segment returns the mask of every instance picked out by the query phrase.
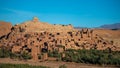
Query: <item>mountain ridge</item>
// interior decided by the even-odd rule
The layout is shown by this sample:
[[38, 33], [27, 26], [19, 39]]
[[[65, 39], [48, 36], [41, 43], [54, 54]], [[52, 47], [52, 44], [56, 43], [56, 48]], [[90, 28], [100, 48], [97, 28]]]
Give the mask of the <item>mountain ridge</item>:
[[100, 28], [109, 29], [120, 29], [120, 23], [115, 23], [113, 24], [107, 24], [100, 26]]

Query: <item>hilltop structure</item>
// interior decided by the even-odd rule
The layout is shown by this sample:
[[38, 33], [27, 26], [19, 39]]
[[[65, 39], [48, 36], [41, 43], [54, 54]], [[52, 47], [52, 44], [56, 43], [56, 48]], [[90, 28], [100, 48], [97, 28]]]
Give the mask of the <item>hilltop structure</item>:
[[115, 46], [110, 42], [97, 35], [98, 34], [94, 33], [94, 30], [90, 29], [84, 29], [78, 30], [74, 29], [72, 25], [52, 25], [47, 23], [39, 22], [38, 18], [36, 16], [32, 21], [28, 21], [18, 25], [16, 25], [11, 28], [11, 32], [5, 36], [6, 37], [0, 39], [0, 46], [4, 46], [10, 48], [13, 53], [20, 53], [24, 51], [31, 54], [32, 55], [32, 59], [37, 61], [38, 60], [38, 56], [41, 55], [43, 60], [47, 60], [47, 52], [49, 51], [51, 52], [56, 50], [60, 53], [61, 53], [68, 49], [88, 49], [86, 50], [92, 49], [103, 50], [108, 49], [114, 51], [120, 51], [120, 48], [119, 48]]

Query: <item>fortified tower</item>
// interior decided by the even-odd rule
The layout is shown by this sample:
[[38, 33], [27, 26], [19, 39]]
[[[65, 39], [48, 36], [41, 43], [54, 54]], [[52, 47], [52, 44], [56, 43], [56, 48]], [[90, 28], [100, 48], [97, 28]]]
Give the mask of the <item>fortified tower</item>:
[[39, 19], [36, 17], [34, 17], [33, 20], [34, 23], [39, 22]]

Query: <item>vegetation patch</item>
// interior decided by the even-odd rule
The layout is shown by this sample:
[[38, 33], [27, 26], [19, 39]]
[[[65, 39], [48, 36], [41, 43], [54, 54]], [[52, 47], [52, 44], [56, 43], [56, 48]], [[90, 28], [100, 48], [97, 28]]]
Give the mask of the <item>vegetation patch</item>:
[[62, 65], [60, 65], [59, 68], [66, 68], [68, 67], [64, 64]]
[[[94, 49], [88, 50], [84, 50], [86, 49], [80, 50], [69, 49], [67, 50], [63, 53], [60, 53], [56, 50], [55, 50], [52, 52], [48, 51], [48, 56], [50, 57], [54, 57], [58, 59], [56, 60], [68, 62], [85, 63], [92, 64], [109, 65], [116, 65], [120, 66], [120, 51], [103, 50], [101, 50], [103, 51]], [[30, 59], [32, 58], [30, 54], [25, 52], [18, 54], [14, 54], [10, 51], [4, 48], [1, 48], [0, 51], [0, 58], [7, 58], [5, 57], [15, 58], [17, 57], [19, 59], [23, 59], [25, 60]], [[62, 55], [64, 54], [65, 56], [63, 57]]]
[[49, 57], [53, 57], [57, 58], [62, 61], [69, 62], [83, 63], [92, 64], [108, 65], [116, 65], [120, 66], [120, 51], [116, 51], [106, 50], [102, 50], [104, 51], [94, 49], [88, 50], [84, 50], [86, 49], [80, 50], [69, 49], [64, 52], [65, 56], [66, 57], [62, 57], [62, 53], [58, 53], [58, 51], [49, 52], [48, 55]]
[[30, 54], [24, 51], [23, 52], [19, 54], [15, 53], [10, 52], [12, 51], [5, 49], [7, 48], [0, 48], [0, 58], [9, 58], [7, 57], [14, 59], [16, 58], [21, 59], [28, 60], [26, 59], [31, 59], [32, 57]]
[[118, 51], [102, 50], [104, 51], [96, 50], [91, 50], [93, 49], [89, 50], [78, 50], [68, 49], [70, 50], [66, 50], [65, 55], [65, 57], [61, 59], [63, 60], [61, 61], [72, 62], [83, 63], [98, 64], [103, 65], [104, 64], [109, 65], [107, 64], [116, 65], [120, 65], [120, 52]]
[[0, 64], [0, 68], [49, 68], [51, 67], [41, 66], [34, 66], [26, 64]]

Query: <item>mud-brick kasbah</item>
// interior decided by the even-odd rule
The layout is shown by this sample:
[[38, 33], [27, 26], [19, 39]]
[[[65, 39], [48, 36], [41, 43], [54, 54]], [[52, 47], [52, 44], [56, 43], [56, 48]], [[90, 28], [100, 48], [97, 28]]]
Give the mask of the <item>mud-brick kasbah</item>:
[[[47, 60], [48, 58], [48, 51], [52, 52], [52, 51], [56, 50], [60, 53], [61, 53], [68, 49], [88, 49], [86, 50], [93, 49], [102, 50], [109, 49], [113, 51], [120, 51], [120, 47], [119, 49], [118, 47], [113, 45], [114, 44], [110, 42], [106, 40], [105, 40], [93, 31], [95, 30], [93, 29], [80, 29], [78, 30], [73, 28], [73, 26], [71, 24], [67, 25], [60, 25], [54, 24], [54, 25], [46, 23], [47, 22], [40, 22], [38, 18], [36, 17], [34, 17], [33, 20], [24, 22], [24, 23], [14, 25], [13, 27], [12, 25], [10, 32], [8, 34], [4, 35], [4, 37], [0, 39], [0, 47], [3, 46], [9, 47], [13, 53], [20, 53], [24, 51], [25, 51], [31, 54], [33, 60], [38, 61], [38, 55], [42, 55], [42, 60]], [[64, 55], [63, 56], [64, 58]]]

